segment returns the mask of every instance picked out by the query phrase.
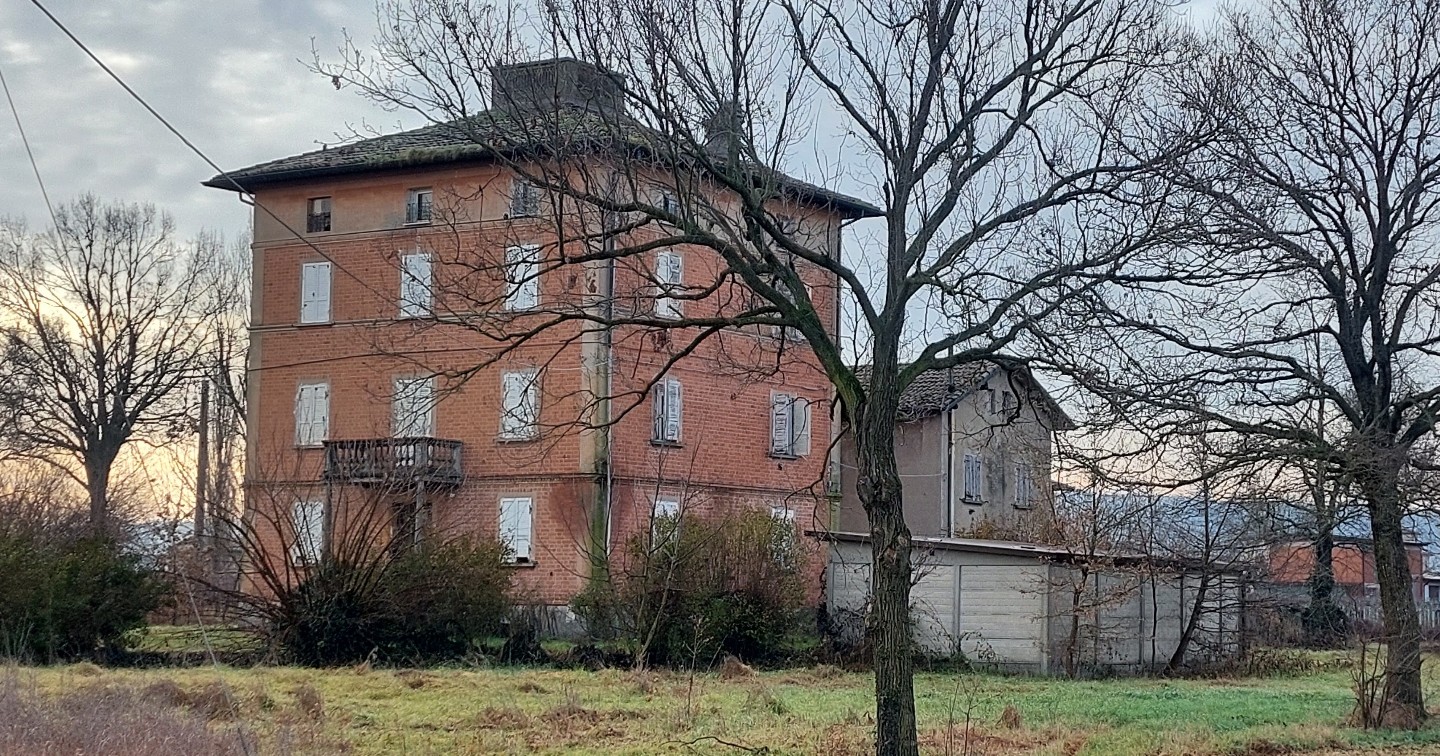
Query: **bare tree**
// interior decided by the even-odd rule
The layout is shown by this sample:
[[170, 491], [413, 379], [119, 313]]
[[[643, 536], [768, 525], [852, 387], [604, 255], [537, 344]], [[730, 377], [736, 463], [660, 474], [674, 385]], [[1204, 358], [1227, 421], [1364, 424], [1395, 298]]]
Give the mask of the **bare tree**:
[[1, 444], [11, 452], [56, 466], [86, 486], [92, 529], [107, 528], [112, 471], [125, 445], [133, 441], [159, 442], [186, 434], [193, 417], [182, 390], [195, 381], [202, 358], [211, 347], [210, 315], [224, 305], [213, 284], [213, 249], [178, 243], [171, 218], [148, 205], [105, 204], [91, 195], [57, 209], [55, 230], [35, 235], [12, 223], [0, 228], [0, 324], [5, 338], [0, 373]]
[[[1212, 135], [1196, 153], [1169, 166], [1167, 202], [1177, 215], [1189, 218], [1194, 232], [1179, 235], [1135, 277], [1152, 283], [1150, 294], [1112, 300], [1119, 317], [1097, 323], [1114, 340], [1121, 326], [1136, 337], [1127, 354], [1131, 375], [1145, 377], [1130, 409], [1153, 429], [1177, 427], [1198, 413], [1209, 433], [1228, 431], [1244, 440], [1233, 448], [1253, 458], [1317, 463], [1329, 480], [1351, 480], [1371, 520], [1388, 646], [1383, 715], [1385, 723], [1414, 726], [1424, 720], [1419, 630], [1401, 526], [1407, 507], [1399, 486], [1417, 444], [1432, 438], [1440, 405], [1434, 360], [1440, 336], [1435, 304], [1440, 278], [1434, 255], [1440, 208], [1440, 4], [1431, 0], [1272, 0], [1257, 8], [1234, 6], [1213, 40], [1207, 63], [1193, 68], [1181, 83], [1183, 121], [1172, 125]], [[1318, 402], [1334, 410], [1321, 430], [1305, 410]]]
[[[1139, 241], [1129, 181], [1165, 152], [1162, 142], [1120, 139], [1149, 132], [1136, 118], [1152, 72], [1177, 59], [1167, 3], [1148, 0], [1034, 0], [1015, 4], [873, 0], [671, 3], [653, 1], [548, 2], [530, 25], [518, 8], [397, 0], [382, 3], [374, 51], [346, 47], [341, 61], [315, 67], [387, 107], [411, 109], [474, 145], [468, 154], [499, 160], [546, 195], [557, 241], [536, 252], [523, 280], [574, 278], [594, 283], [575, 294], [529, 304], [525, 318], [504, 307], [516, 283], [494, 255], [458, 254], [447, 261], [451, 298], [436, 319], [490, 336], [494, 345], [475, 369], [540, 344], [663, 338], [664, 364], [643, 366], [628, 396], [602, 381], [588, 386], [597, 410], [580, 414], [582, 425], [603, 426], [638, 404], [658, 375], [688, 356], [721, 354], [729, 369], [770, 373], [812, 364], [830, 381], [856, 445], [861, 499], [872, 527], [874, 608], [869, 623], [876, 677], [877, 753], [917, 753], [908, 598], [912, 569], [909, 531], [903, 517], [893, 431], [901, 391], [930, 368], [1004, 357], [1027, 334], [1092, 287]], [[815, 147], [817, 116], [841, 137], [836, 150], [868, 177], [878, 201], [872, 209], [851, 203], [841, 215], [871, 215], [881, 219], [867, 245], [842, 260], [836, 196], [778, 172]], [[514, 91], [490, 91], [491, 69], [527, 54], [527, 40], [543, 38], [543, 52], [570, 56], [606, 71], [585, 87], [593, 99], [579, 107], [517, 101]], [[673, 247], [697, 252], [682, 281], [654, 262], [658, 252]], [[839, 325], [839, 309], [857, 319], [848, 341]], [[855, 362], [871, 364], [867, 379], [856, 377]]]

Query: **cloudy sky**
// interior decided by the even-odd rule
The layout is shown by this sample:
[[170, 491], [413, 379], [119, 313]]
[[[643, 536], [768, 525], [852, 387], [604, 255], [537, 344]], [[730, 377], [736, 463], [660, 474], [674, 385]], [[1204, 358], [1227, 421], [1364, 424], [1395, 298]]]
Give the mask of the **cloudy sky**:
[[[328, 54], [338, 46], [344, 28], [363, 38], [374, 25], [374, 0], [44, 0], [49, 9], [161, 113], [223, 168], [234, 168], [318, 148], [363, 123], [384, 130], [396, 130], [402, 123], [398, 114], [385, 113], [350, 91], [336, 91], [329, 81], [305, 69], [313, 46]], [[0, 64], [52, 199], [61, 202], [85, 192], [131, 201], [151, 201], [171, 211], [186, 235], [207, 227], [232, 236], [248, 228], [249, 214], [234, 194], [198, 186], [214, 172], [119, 88], [35, 7], [24, 0], [0, 0]], [[47, 225], [45, 208], [8, 107], [0, 101], [0, 216], [23, 217], [33, 226]], [[1190, 14], [1205, 18], [1215, 0], [1192, 0]]]

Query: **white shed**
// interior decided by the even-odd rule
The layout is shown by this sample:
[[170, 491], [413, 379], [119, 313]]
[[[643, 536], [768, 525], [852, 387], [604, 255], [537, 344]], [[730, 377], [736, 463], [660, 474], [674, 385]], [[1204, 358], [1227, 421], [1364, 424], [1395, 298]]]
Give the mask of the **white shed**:
[[[1191, 617], [1197, 617], [1185, 658], [1188, 664], [1232, 656], [1241, 649], [1243, 577], [1234, 573], [1211, 573], [1137, 555], [1107, 555], [1088, 569], [1070, 551], [1041, 545], [962, 538], [914, 538], [915, 574], [911, 604], [916, 644], [926, 653], [944, 657], [961, 651], [970, 661], [1016, 672], [1043, 673], [1135, 672], [1163, 667], [1174, 652]], [[870, 544], [863, 534], [825, 533], [831, 544], [826, 580], [826, 605], [832, 629], [844, 640], [859, 641], [870, 602]]]

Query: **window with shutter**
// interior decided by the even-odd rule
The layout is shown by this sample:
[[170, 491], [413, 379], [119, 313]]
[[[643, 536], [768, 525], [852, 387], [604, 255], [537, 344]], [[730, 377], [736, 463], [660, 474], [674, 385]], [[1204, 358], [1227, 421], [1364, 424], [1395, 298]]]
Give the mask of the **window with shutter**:
[[432, 376], [422, 378], [396, 378], [394, 382], [394, 390], [392, 402], [392, 435], [397, 438], [414, 437], [434, 437], [435, 380]]
[[540, 290], [539, 274], [540, 252], [539, 245], [530, 244], [507, 247], [506, 252], [505, 271], [507, 290], [504, 306], [508, 310], [528, 310], [538, 306]]
[[301, 285], [301, 302], [300, 323], [324, 323], [330, 321], [331, 264], [327, 262], [306, 263], [302, 266]]
[[431, 189], [413, 189], [408, 192], [406, 212], [406, 224], [422, 224], [431, 222], [432, 215], [433, 193]]
[[796, 512], [783, 504], [771, 507], [772, 526], [771, 533], [771, 556], [777, 563], [787, 567], [792, 565], [796, 556]]
[[514, 497], [500, 499], [499, 539], [508, 549], [507, 562], [524, 564], [533, 563], [533, 500], [528, 497]]
[[673, 295], [683, 290], [683, 258], [679, 252], [672, 250], [661, 250], [656, 257], [655, 276], [657, 283], [657, 295], [655, 301], [655, 313], [657, 317], [669, 319], [680, 319], [683, 315], [683, 302]]
[[962, 495], [965, 501], [979, 503], [982, 499], [982, 473], [981, 460], [978, 455], [968, 453], [963, 456], [963, 491]]
[[514, 178], [512, 182], [511, 189], [509, 217], [514, 218], [531, 217], [539, 215], [540, 207], [540, 191], [535, 185], [521, 178]]
[[538, 437], [539, 404], [538, 375], [537, 371], [515, 371], [502, 373], [502, 404], [500, 437], [505, 440], [526, 440]]
[[664, 444], [678, 444], [681, 439], [681, 430], [683, 413], [682, 402], [682, 387], [679, 380], [671, 378], [658, 381], [652, 389], [653, 429], [652, 442]]
[[295, 442], [297, 446], [308, 447], [321, 445], [328, 435], [328, 383], [301, 383], [297, 389], [295, 412]]
[[778, 457], [791, 458], [810, 455], [811, 449], [811, 403], [808, 399], [775, 392], [772, 396], [771, 411], [771, 454]]
[[324, 503], [320, 501], [295, 501], [292, 506], [292, 516], [293, 540], [290, 550], [292, 563], [299, 565], [313, 565], [318, 563], [323, 552], [324, 536]]
[[307, 233], [327, 232], [331, 230], [331, 197], [318, 197], [309, 199], [307, 203]]
[[1035, 483], [1030, 465], [1022, 462], [1015, 465], [1015, 506], [1021, 508], [1029, 508], [1033, 506], [1035, 498]]
[[422, 252], [402, 256], [400, 303], [400, 318], [411, 318], [429, 316], [432, 311], [432, 263], [430, 254]]

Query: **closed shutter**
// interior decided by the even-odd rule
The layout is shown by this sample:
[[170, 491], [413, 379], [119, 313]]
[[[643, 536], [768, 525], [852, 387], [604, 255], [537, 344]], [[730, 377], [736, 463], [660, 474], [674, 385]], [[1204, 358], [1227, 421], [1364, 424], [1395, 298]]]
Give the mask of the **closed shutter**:
[[786, 394], [774, 393], [772, 397], [771, 416], [771, 453], [780, 456], [793, 456], [793, 438], [791, 428], [791, 415], [792, 397]]
[[535, 373], [531, 371], [506, 372], [502, 376], [502, 402], [501, 437], [508, 439], [528, 439], [537, 436], [538, 414], [538, 387]]
[[401, 271], [400, 316], [407, 318], [428, 316], [432, 311], [433, 284], [431, 256], [427, 253], [416, 253], [403, 256]]
[[435, 384], [433, 378], [397, 378], [394, 382], [392, 432], [395, 437], [434, 437]]
[[292, 506], [292, 523], [294, 539], [290, 549], [292, 562], [298, 565], [310, 565], [318, 563], [322, 552], [324, 533], [324, 505], [322, 501], [296, 501]]
[[532, 309], [538, 306], [539, 294], [539, 245], [519, 245], [506, 248], [506, 270], [507, 292], [505, 306], [507, 310], [523, 310]]
[[500, 507], [499, 540], [509, 548], [509, 561], [529, 564], [533, 559], [533, 500], [527, 497], [501, 498]]
[[301, 288], [301, 304], [300, 323], [322, 323], [329, 322], [331, 318], [330, 312], [331, 266], [329, 262], [316, 262], [302, 265]]
[[323, 383], [300, 384], [297, 390], [295, 414], [295, 425], [296, 429], [295, 442], [297, 446], [313, 446], [320, 445], [328, 435], [328, 383]]
[[982, 500], [982, 470], [980, 457], [975, 454], [964, 454], [964, 478], [963, 495], [965, 500], [976, 502]]

